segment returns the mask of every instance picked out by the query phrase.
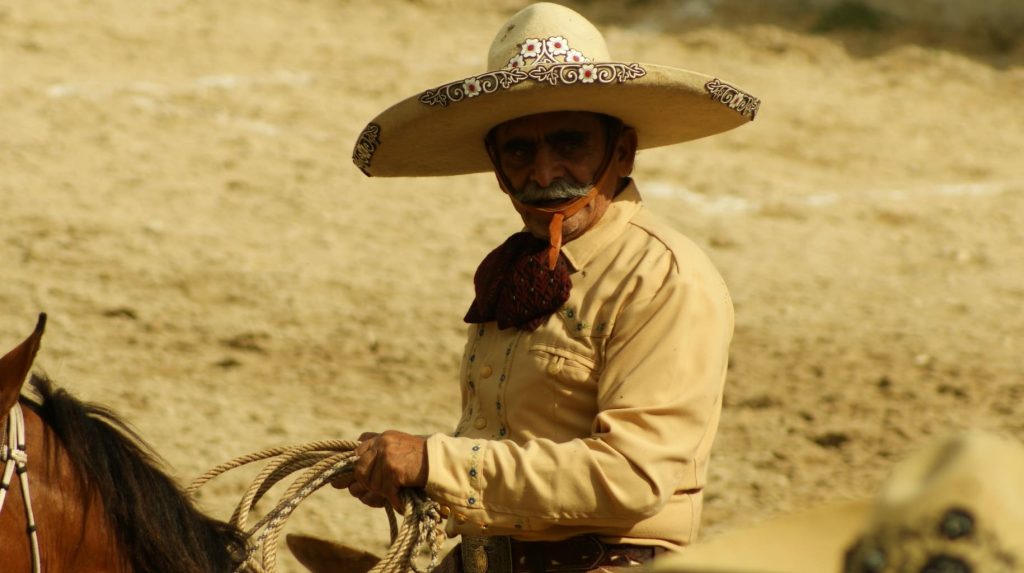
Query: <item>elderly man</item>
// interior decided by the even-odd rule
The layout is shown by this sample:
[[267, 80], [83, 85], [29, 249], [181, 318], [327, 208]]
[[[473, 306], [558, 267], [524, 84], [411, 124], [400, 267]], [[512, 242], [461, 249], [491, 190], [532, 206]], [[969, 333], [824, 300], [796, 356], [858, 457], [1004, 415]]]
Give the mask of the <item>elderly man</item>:
[[369, 505], [397, 504], [400, 487], [420, 487], [449, 510], [448, 533], [462, 536], [461, 546], [442, 566], [449, 571], [606, 571], [638, 565], [664, 550], [678, 550], [694, 541], [699, 525], [709, 452], [717, 429], [734, 314], [726, 285], [707, 257], [693, 243], [645, 210], [631, 174], [637, 149], [676, 143], [721, 132], [754, 119], [760, 101], [719, 79], [676, 68], [611, 60], [601, 34], [580, 15], [564, 7], [543, 3], [527, 7], [502, 26], [489, 51], [489, 71], [426, 91], [383, 112], [361, 134], [352, 158], [369, 176], [430, 176], [492, 171], [526, 226], [485, 258], [475, 274], [475, 298], [466, 315], [468, 340], [461, 368], [462, 416], [454, 433], [422, 437], [394, 431], [364, 435], [350, 492]]

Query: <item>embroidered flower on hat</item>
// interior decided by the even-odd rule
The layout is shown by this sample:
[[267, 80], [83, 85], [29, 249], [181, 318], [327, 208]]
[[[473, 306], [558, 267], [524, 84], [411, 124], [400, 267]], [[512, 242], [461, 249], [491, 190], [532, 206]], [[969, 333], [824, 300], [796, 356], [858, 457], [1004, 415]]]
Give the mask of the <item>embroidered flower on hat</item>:
[[605, 84], [629, 81], [646, 75], [646, 70], [638, 64], [628, 64], [612, 62], [590, 64], [591, 60], [578, 50], [570, 48], [565, 36], [551, 36], [543, 39], [529, 38], [519, 45], [519, 53], [511, 57], [503, 69], [496, 70], [444, 85], [425, 92], [418, 98], [421, 103], [445, 107], [454, 102], [507, 89], [529, 79], [552, 85], [583, 83], [600, 83]]
[[481, 82], [475, 77], [470, 77], [463, 81], [463, 88], [467, 97], [474, 97], [479, 95], [482, 90]]
[[524, 41], [520, 48], [520, 52], [523, 57], [528, 59], [537, 57], [543, 51], [543, 45], [540, 39], [530, 38]]
[[595, 66], [590, 64], [585, 64], [580, 66], [579, 75], [581, 83], [593, 83], [595, 80], [597, 75], [596, 73]]
[[504, 69], [520, 68], [529, 63], [533, 65], [548, 64], [578, 64], [590, 61], [578, 50], [570, 48], [568, 40], [562, 36], [551, 36], [545, 39], [527, 38], [520, 46], [519, 54], [511, 58]]
[[573, 49], [569, 49], [565, 55], [565, 61], [568, 63], [581, 63], [589, 61], [580, 51]]
[[568, 43], [562, 36], [554, 36], [548, 38], [546, 41], [547, 52], [552, 56], [563, 55], [569, 50]]

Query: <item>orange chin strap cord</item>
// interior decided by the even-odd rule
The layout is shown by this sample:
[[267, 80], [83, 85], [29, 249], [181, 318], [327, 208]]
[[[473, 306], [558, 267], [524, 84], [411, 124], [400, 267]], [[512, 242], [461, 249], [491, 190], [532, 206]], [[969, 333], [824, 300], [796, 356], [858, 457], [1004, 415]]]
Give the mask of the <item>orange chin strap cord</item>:
[[539, 207], [526, 204], [517, 200], [511, 191], [512, 187], [508, 182], [492, 145], [490, 137], [487, 138], [486, 147], [495, 170], [500, 187], [510, 198], [517, 209], [538, 215], [550, 215], [549, 228], [548, 268], [552, 270], [555, 268], [562, 245], [563, 222], [591, 203], [597, 195], [615, 180], [610, 169], [612, 156], [616, 147], [621, 130], [621, 123], [614, 129], [608, 130], [607, 135], [609, 143], [598, 176], [586, 194], [573, 200], [566, 205], [557, 207]]
[[535, 214], [550, 216], [548, 229], [549, 233], [548, 266], [552, 271], [555, 267], [562, 245], [563, 224], [564, 220], [574, 215], [591, 203], [607, 184], [611, 170], [606, 166], [599, 181], [593, 184], [587, 194], [573, 200], [564, 206], [554, 207], [539, 207], [526, 204], [519, 201], [510, 193], [506, 190], [513, 203], [518, 209]]

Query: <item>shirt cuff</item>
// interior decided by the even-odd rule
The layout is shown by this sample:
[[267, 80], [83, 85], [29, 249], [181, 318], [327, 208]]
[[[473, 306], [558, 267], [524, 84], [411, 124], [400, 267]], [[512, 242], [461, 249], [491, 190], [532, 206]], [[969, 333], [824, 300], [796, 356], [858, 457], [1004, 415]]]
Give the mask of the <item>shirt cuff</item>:
[[425, 489], [428, 495], [449, 511], [449, 531], [462, 534], [513, 534], [528, 528], [527, 519], [523, 516], [489, 510], [485, 499], [486, 481], [484, 467], [492, 442], [484, 439], [462, 438], [437, 433], [427, 439], [428, 477]]

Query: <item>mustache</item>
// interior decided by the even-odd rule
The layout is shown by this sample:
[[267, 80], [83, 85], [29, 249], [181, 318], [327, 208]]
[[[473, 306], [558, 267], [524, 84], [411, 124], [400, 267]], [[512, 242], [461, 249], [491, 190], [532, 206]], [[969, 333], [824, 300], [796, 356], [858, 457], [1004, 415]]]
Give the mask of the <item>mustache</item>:
[[524, 187], [513, 194], [518, 201], [528, 204], [550, 201], [572, 199], [584, 196], [590, 191], [590, 185], [581, 185], [563, 178], [558, 178], [545, 188], [533, 181], [529, 181]]

